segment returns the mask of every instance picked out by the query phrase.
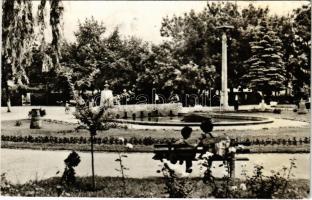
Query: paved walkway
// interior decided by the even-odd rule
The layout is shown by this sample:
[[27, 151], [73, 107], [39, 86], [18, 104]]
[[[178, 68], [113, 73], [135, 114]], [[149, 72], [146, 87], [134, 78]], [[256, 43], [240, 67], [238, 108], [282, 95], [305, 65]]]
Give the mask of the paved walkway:
[[46, 110], [46, 116], [42, 117], [45, 119], [50, 119], [57, 120], [74, 123], [78, 123], [78, 121], [73, 115], [74, 110], [75, 112], [75, 108], [71, 107], [71, 111], [69, 114], [65, 114], [65, 107], [55, 106], [24, 106], [22, 107], [12, 107], [11, 112], [9, 113], [7, 112], [7, 108], [5, 107], [1, 107], [1, 121], [11, 120], [26, 119], [28, 118], [28, 113], [31, 109], [36, 108], [41, 108]]
[[[282, 128], [289, 127], [287, 128], [296, 127], [309, 127], [310, 125], [309, 123], [305, 122], [291, 120], [281, 119], [271, 119], [275, 122], [268, 124], [251, 125], [235, 126], [227, 126], [221, 127], [223, 126], [218, 126], [214, 127], [214, 130], [258, 130], [274, 128]], [[166, 129], [181, 130], [181, 127], [175, 126], [147, 126], [143, 125], [127, 124], [128, 128], [133, 129], [154, 129], [152, 130]], [[198, 130], [201, 128], [197, 127], [192, 127], [193, 130]]]
[[[6, 120], [10, 120], [27, 119], [28, 117], [28, 112], [33, 108], [40, 108], [45, 109], [47, 114], [44, 118], [47, 119], [57, 120], [74, 123], [78, 123], [78, 120], [73, 116], [74, 108], [71, 108], [71, 114], [65, 114], [65, 108], [58, 106], [25, 106], [21, 107], [12, 107], [12, 112], [8, 114], [6, 107], [1, 107], [1, 120], [3, 124]], [[307, 127], [311, 125], [306, 122], [297, 121], [291, 120], [271, 118], [275, 121], [269, 124], [253, 125], [238, 126], [220, 127], [215, 127], [214, 130], [257, 130], [274, 128], [289, 127]], [[139, 129], [173, 129], [180, 130], [182, 127], [175, 127], [165, 126], [167, 127], [159, 126], [150, 126], [140, 125], [128, 124], [128, 128]], [[254, 107], [257, 105], [251, 105], [247, 106], [241, 106], [245, 109], [249, 109]], [[184, 111], [189, 111], [194, 110], [194, 108], [183, 108]], [[192, 127], [195, 129], [199, 129], [199, 127]], [[204, 110], [208, 110], [210, 108], [204, 108]], [[215, 110], [219, 108], [214, 107]]]
[[[65, 169], [63, 160], [67, 157], [70, 152], [61, 150], [57, 151], [47, 151], [23, 149], [1, 149], [1, 171], [6, 173], [6, 178], [14, 183], [24, 183], [30, 180], [37, 180], [46, 179], [52, 177], [59, 176], [63, 173], [56, 174], [57, 170], [61, 172]], [[264, 166], [263, 173], [270, 176], [271, 170], [280, 171], [284, 165], [289, 167], [289, 159], [296, 158], [297, 167], [292, 172], [296, 175], [295, 178], [300, 178], [309, 179], [310, 176], [309, 171], [310, 167], [309, 154], [243, 154], [236, 157], [244, 157], [250, 160], [246, 162], [237, 162], [235, 168], [235, 176], [240, 179], [242, 170], [247, 170], [247, 175], [252, 175], [254, 166], [258, 164]], [[154, 153], [124, 153], [128, 156], [123, 159], [123, 164], [130, 169], [125, 172], [129, 178], [137, 178], [158, 177], [163, 176], [155, 171], [161, 169], [161, 162], [153, 159]], [[110, 177], [116, 177], [121, 175], [115, 169], [119, 169], [119, 163], [115, 162], [118, 157], [118, 153], [99, 152], [95, 152], [95, 171], [97, 176]], [[89, 152], [77, 152], [81, 158], [81, 162], [75, 169], [77, 176], [91, 176], [91, 171], [90, 165], [91, 163], [91, 157]], [[181, 165], [178, 164], [169, 166], [179, 175], [182, 176], [201, 177], [204, 172], [200, 167], [200, 161], [193, 161], [193, 171], [190, 175], [185, 173], [185, 164]], [[223, 177], [226, 173], [224, 167], [218, 167], [222, 162], [213, 162], [212, 171], [213, 175], [217, 177]], [[47, 165], [47, 158], [51, 158], [48, 163]]]

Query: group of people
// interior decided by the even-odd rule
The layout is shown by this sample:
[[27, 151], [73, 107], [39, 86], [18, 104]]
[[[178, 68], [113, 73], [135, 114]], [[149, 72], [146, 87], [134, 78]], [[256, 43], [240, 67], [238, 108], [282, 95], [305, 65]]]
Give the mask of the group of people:
[[[213, 147], [213, 151], [212, 153], [214, 158], [217, 157], [219, 158], [224, 156], [226, 152], [226, 149], [230, 147], [230, 137], [216, 137], [212, 134], [213, 126], [212, 120], [209, 118], [201, 122], [200, 128], [204, 132], [196, 138], [196, 136], [192, 136], [192, 128], [186, 125], [181, 131], [181, 136], [183, 137], [173, 144], [179, 149], [179, 146], [184, 147], [189, 147], [194, 150], [183, 152], [177, 153], [173, 151], [167, 159], [171, 164], [175, 165], [178, 161], [181, 166], [185, 161], [185, 172], [190, 173], [193, 171], [192, 166], [192, 162], [197, 158], [201, 158], [206, 152], [204, 151], [196, 158], [196, 148], [199, 146]], [[212, 160], [209, 160], [207, 165], [212, 166]], [[167, 161], [164, 162], [167, 164]]]
[[[212, 120], [209, 118], [201, 122], [200, 128], [204, 132], [198, 137], [192, 137], [192, 128], [188, 126], [186, 126], [181, 130], [181, 134], [182, 138], [178, 140], [175, 144], [177, 146], [183, 146], [195, 148], [199, 146], [199, 145], [213, 143], [214, 141], [214, 136], [212, 135], [213, 125]], [[182, 158], [175, 154], [171, 154], [169, 158], [169, 160], [172, 164], [176, 164], [179, 161], [180, 166], [181, 165], [185, 162], [186, 172], [191, 174], [192, 170], [192, 162], [196, 155], [196, 154], [195, 150], [194, 152], [184, 153], [182, 157], [184, 158]]]

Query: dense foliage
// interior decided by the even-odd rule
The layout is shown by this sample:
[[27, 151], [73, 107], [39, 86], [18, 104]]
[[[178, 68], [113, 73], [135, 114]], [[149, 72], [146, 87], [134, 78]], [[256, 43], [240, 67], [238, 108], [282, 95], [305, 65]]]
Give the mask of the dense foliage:
[[[241, 86], [259, 91], [269, 95], [273, 92], [278, 92], [285, 89], [294, 88], [293, 94], [305, 87], [309, 87], [309, 69], [310, 43], [309, 33], [310, 21], [309, 14], [311, 5], [309, 4], [293, 11], [291, 16], [272, 16], [268, 8], [256, 8], [251, 4], [240, 11], [235, 3], [227, 2], [220, 2], [216, 3], [210, 3], [200, 12], [196, 13], [192, 10], [181, 16], [163, 17], [160, 33], [165, 39], [160, 45], [146, 43], [135, 37], [126, 38], [121, 36], [117, 27], [112, 33], [106, 33], [106, 26], [92, 18], [80, 23], [78, 30], [75, 34], [77, 39], [75, 43], [67, 44], [66, 48], [69, 48], [64, 57], [63, 63], [73, 69], [76, 89], [85, 90], [103, 89], [104, 81], [108, 80], [113, 90], [119, 93], [125, 89], [134, 91], [138, 93], [150, 94], [153, 88], [164, 95], [168, 95], [172, 92], [180, 94], [184, 92], [189, 93], [199, 93], [210, 88], [220, 89], [221, 57], [221, 30], [217, 29], [218, 25], [227, 24], [233, 25], [234, 29], [228, 31], [229, 67], [228, 71], [230, 88]], [[296, 81], [297, 77], [305, 75], [303, 80]]]
[[[46, 0], [41, 0], [38, 8], [37, 19], [33, 15], [32, 11], [33, 2], [29, 0], [25, 0], [21, 1], [17, 0], [11, 1], [4, 1], [2, 5], [2, 50], [1, 55], [2, 87], [2, 92], [4, 92], [6, 101], [8, 102], [8, 111], [10, 111], [10, 97], [13, 90], [19, 90], [19, 93], [23, 93], [28, 90], [33, 90], [33, 88], [29, 88], [29, 83], [33, 82], [28, 78], [34, 70], [35, 66], [40, 68], [45, 65], [51, 60], [51, 66], [55, 67], [59, 69], [60, 46], [61, 24], [63, 11], [63, 7], [60, 0], [50, 0], [50, 25], [52, 29], [51, 57], [48, 56], [44, 35], [44, 30], [46, 29], [45, 20], [45, 14]], [[39, 32], [35, 34], [35, 25], [39, 26]], [[41, 59], [41, 65], [36, 66], [37, 62]], [[39, 71], [40, 77], [42, 82], [42, 71]]]
[[5, 95], [7, 99], [8, 105], [8, 112], [10, 112], [10, 99], [11, 91], [15, 90], [28, 84], [29, 80], [27, 76], [25, 68], [30, 65], [31, 59], [31, 52], [32, 40], [34, 33], [34, 19], [32, 13], [32, 4], [30, 0], [24, 1], [17, 1], [5, 0], [2, 5], [2, 40], [1, 57], [2, 87], [2, 91]]
[[244, 77], [249, 85], [249, 88], [263, 92], [266, 94], [271, 95], [270, 93], [273, 91], [278, 91], [282, 90], [284, 86], [285, 76], [285, 68], [283, 60], [282, 61], [281, 41], [276, 34], [272, 29], [266, 22], [267, 21], [262, 21], [255, 29], [253, 35], [254, 41], [250, 43], [252, 55], [246, 62], [247, 67], [249, 68], [248, 73]]
[[[235, 2], [208, 2], [202, 11], [196, 12], [192, 10], [180, 16], [173, 15], [164, 17], [161, 23], [160, 35], [165, 39], [159, 44], [153, 44], [145, 42], [138, 38], [122, 36], [117, 28], [109, 34], [104, 22], [100, 22], [91, 17], [80, 22], [75, 33], [76, 41], [69, 43], [61, 39], [63, 5], [59, 0], [50, 1], [50, 17], [49, 22], [52, 29], [52, 43], [47, 43], [44, 37], [44, 31], [46, 27], [46, 0], [41, 0], [36, 19], [31, 14], [32, 1], [4, 1], [3, 6], [3, 34], [2, 52], [3, 86], [6, 86], [7, 80], [22, 83], [29, 81], [31, 85], [47, 92], [62, 92], [65, 101], [71, 99], [73, 95], [72, 88], [81, 92], [102, 90], [106, 80], [117, 95], [124, 90], [151, 95], [153, 87], [157, 92], [168, 96], [173, 93], [181, 94], [185, 93], [194, 94], [199, 94], [211, 88], [220, 89], [221, 57], [221, 31], [218, 26], [228, 24], [235, 27], [228, 31], [228, 79], [229, 88], [249, 88], [269, 94], [287, 89], [287, 96], [291, 88], [296, 98], [306, 97], [309, 93], [310, 84], [311, 4], [309, 3], [293, 11], [286, 16], [271, 15], [269, 8], [258, 8], [251, 4], [240, 10]], [[36, 37], [32, 37], [34, 24], [40, 28]], [[13, 8], [20, 11], [21, 15], [11, 13]], [[33, 43], [32, 48], [25, 48]], [[23, 21], [26, 23], [13, 23]], [[69, 79], [73, 84], [69, 85]]]
[[[305, 93], [307, 96], [310, 80], [310, 70], [304, 66], [310, 65], [310, 48], [308, 47], [310, 43], [311, 9], [311, 4], [305, 5], [293, 11], [292, 15], [284, 16], [271, 16], [268, 8], [256, 8], [251, 4], [240, 11], [235, 3], [227, 2], [220, 2], [216, 3], [207, 3], [207, 7], [201, 12], [197, 13], [193, 11], [186, 13], [182, 16], [167, 17], [163, 19], [161, 33], [164, 37], [168, 37], [172, 42], [174, 58], [179, 59], [181, 65], [190, 61], [190, 60], [200, 66], [215, 66], [217, 72], [220, 76], [221, 66], [221, 44], [220, 40], [221, 34], [217, 27], [224, 24], [229, 24], [235, 27], [228, 32], [229, 41], [228, 42], [229, 55], [228, 62], [229, 87], [235, 87], [242, 86], [246, 88], [251, 88], [268, 94], [274, 91], [279, 91], [288, 88], [294, 88], [294, 94], [306, 87]], [[213, 87], [220, 88], [220, 80], [218, 78]], [[295, 81], [300, 75], [303, 79]], [[206, 89], [210, 86], [206, 84]]]

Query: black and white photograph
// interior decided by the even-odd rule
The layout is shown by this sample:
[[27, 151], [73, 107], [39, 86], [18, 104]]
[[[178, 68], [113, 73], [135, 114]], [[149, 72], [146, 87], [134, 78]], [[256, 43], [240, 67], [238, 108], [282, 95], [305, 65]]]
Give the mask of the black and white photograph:
[[130, 198], [282, 199], [311, 199], [311, 123], [311, 1], [294, 1], [131, 1], [17, 0], [1, 0], [1, 99], [0, 198], [19, 197]]

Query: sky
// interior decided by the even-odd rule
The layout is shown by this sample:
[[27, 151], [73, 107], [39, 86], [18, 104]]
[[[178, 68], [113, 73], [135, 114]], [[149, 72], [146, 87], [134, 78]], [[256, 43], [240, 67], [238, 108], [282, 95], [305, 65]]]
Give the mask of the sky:
[[[207, 3], [207, 1], [63, 1], [64, 8], [65, 10], [63, 18], [64, 22], [64, 35], [65, 39], [71, 42], [75, 41], [74, 33], [78, 28], [78, 21], [83, 22], [85, 18], [89, 18], [93, 16], [96, 20], [103, 22], [107, 28], [107, 33], [112, 32], [117, 25], [122, 36], [136, 36], [143, 39], [143, 40], [155, 43], [160, 43], [163, 39], [160, 35], [160, 30], [162, 18], [168, 15], [169, 17], [173, 15], [181, 15], [185, 12], [189, 12], [192, 8], [196, 12], [203, 10]], [[294, 9], [300, 7], [304, 4], [308, 3], [308, 1], [237, 1], [237, 5], [242, 9], [252, 2], [256, 6], [264, 7], [268, 6], [272, 14], [285, 15]]]

